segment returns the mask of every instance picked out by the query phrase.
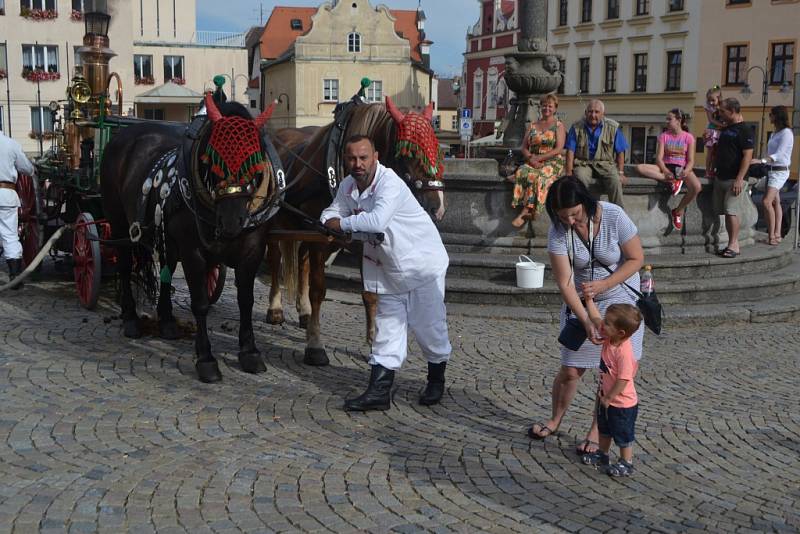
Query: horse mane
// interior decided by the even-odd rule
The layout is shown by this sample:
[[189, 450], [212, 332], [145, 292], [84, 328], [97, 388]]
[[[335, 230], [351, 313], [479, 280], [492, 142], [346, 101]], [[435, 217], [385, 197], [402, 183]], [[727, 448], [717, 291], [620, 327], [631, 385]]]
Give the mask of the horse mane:
[[238, 116], [246, 119], [253, 120], [253, 116], [243, 104], [233, 101], [227, 101], [222, 103], [217, 103], [217, 106], [220, 112], [223, 116]]
[[383, 104], [369, 104], [355, 107], [344, 136], [345, 140], [352, 135], [365, 135], [371, 138], [379, 155], [382, 164], [391, 167], [395, 159], [394, 143], [396, 132], [394, 121]]

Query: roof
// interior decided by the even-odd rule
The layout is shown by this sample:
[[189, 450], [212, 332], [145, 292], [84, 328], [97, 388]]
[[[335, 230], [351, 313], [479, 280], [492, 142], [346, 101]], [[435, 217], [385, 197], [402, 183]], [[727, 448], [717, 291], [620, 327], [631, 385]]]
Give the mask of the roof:
[[[276, 6], [264, 27], [261, 42], [261, 57], [269, 61], [278, 58], [290, 48], [298, 37], [306, 34], [312, 27], [312, 16], [317, 12], [318, 8], [307, 8]], [[421, 62], [422, 58], [419, 49], [419, 44], [424, 38], [417, 29], [417, 10], [390, 10], [391, 15], [396, 19], [394, 27], [397, 34], [409, 41], [411, 49], [411, 59], [416, 62]], [[299, 19], [302, 24], [302, 30], [292, 30], [291, 25], [292, 19]]]
[[437, 100], [439, 109], [457, 109], [459, 105], [458, 97], [454, 94], [453, 85], [453, 78], [446, 78], [444, 79], [439, 79], [438, 83]]
[[204, 95], [194, 91], [184, 86], [169, 81], [164, 84], [137, 95], [133, 100], [137, 103], [176, 103], [199, 104]]

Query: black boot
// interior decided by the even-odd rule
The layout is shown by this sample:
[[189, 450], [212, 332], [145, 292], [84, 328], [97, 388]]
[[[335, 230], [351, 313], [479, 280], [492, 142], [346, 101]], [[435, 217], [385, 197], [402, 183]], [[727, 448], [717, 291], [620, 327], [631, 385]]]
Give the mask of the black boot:
[[427, 385], [419, 400], [419, 404], [426, 406], [433, 405], [439, 403], [444, 392], [445, 374], [446, 362], [434, 363], [429, 362], [428, 366]]
[[344, 406], [344, 411], [357, 411], [388, 410], [390, 405], [390, 393], [394, 378], [395, 372], [384, 367], [378, 364], [372, 366], [369, 384], [366, 391], [360, 396], [356, 398], [346, 400]]
[[[23, 269], [22, 264], [22, 258], [12, 259], [7, 260], [7, 262], [9, 273], [9, 281], [13, 280], [21, 273]], [[10, 289], [17, 290], [22, 288], [24, 284], [22, 282]]]

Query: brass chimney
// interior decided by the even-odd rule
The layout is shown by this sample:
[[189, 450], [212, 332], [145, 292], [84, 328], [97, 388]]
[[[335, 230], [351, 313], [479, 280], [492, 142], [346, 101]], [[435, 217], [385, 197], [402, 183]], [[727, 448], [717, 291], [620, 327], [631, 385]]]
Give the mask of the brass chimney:
[[84, 15], [85, 27], [85, 34], [83, 40], [83, 46], [78, 50], [82, 63], [84, 77], [90, 86], [93, 97], [90, 102], [90, 108], [91, 118], [98, 118], [100, 97], [106, 95], [108, 83], [110, 59], [117, 55], [109, 47], [108, 30], [111, 16], [101, 12], [89, 12]]

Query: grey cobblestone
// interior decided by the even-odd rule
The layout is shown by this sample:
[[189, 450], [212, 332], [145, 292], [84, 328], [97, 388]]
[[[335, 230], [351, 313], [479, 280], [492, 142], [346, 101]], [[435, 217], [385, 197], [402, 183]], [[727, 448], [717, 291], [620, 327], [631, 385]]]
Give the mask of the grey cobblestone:
[[[266, 287], [257, 283], [256, 336], [269, 370], [258, 376], [239, 371], [235, 333], [238, 314], [232, 282], [210, 314], [211, 339], [225, 378], [220, 385], [204, 385], [195, 380], [192, 340], [123, 339], [113, 300], [113, 284], [107, 281], [98, 311], [91, 313], [77, 307], [73, 284], [46, 277], [15, 294], [0, 295], [4, 327], [0, 336], [0, 532], [504, 532], [798, 532], [800, 502], [800, 403], [797, 396], [800, 330], [796, 323], [752, 324], [702, 329], [687, 324], [660, 337], [648, 336], [638, 382], [641, 401], [635, 477], [618, 482], [582, 465], [572, 451], [590, 423], [594, 376], [587, 376], [558, 434], [545, 442], [530, 442], [525, 427], [549, 413], [549, 388], [558, 364], [555, 326], [521, 321], [450, 316], [450, 328], [454, 349], [444, 402], [430, 409], [417, 406], [416, 398], [424, 383], [424, 364], [415, 343], [405, 368], [398, 374], [392, 409], [386, 413], [348, 414], [341, 410], [343, 397], [363, 389], [367, 375], [362, 310], [350, 296], [330, 292], [322, 317], [331, 366], [313, 369], [302, 364], [305, 332], [297, 328], [295, 310], [287, 310], [288, 323], [281, 327], [265, 325]], [[190, 322], [187, 289], [178, 278], [175, 299], [178, 318]]]

